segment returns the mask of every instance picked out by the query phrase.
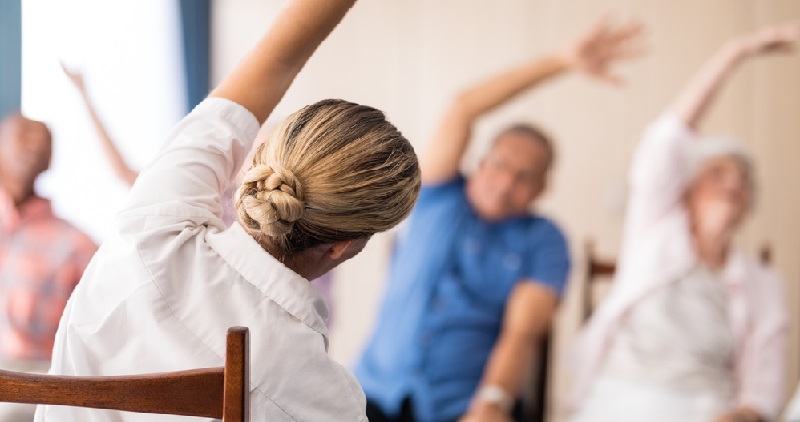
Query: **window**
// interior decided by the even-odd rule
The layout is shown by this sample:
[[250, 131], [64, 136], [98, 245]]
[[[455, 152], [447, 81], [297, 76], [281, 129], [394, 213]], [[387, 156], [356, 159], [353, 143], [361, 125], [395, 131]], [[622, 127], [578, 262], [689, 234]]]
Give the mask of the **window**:
[[185, 113], [183, 74], [177, 1], [153, 0], [124, 0], [110, 2], [101, 0], [22, 0], [22, 112], [31, 118], [47, 122], [53, 133], [54, 150], [51, 169], [39, 179], [37, 189], [39, 194], [51, 199], [56, 213], [85, 231], [99, 242], [110, 232], [114, 214], [124, 202], [129, 187], [114, 177], [79, 95], [61, 71], [59, 61], [84, 74], [90, 98], [121, 153], [131, 167], [140, 170], [152, 159], [171, 129]]

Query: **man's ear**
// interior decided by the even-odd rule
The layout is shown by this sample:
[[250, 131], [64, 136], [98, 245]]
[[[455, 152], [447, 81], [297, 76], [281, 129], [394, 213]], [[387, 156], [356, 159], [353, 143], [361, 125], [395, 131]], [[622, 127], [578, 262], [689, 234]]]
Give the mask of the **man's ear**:
[[329, 258], [333, 260], [337, 260], [341, 259], [352, 246], [356, 243], [357, 239], [353, 239], [349, 240], [341, 241], [331, 244], [328, 254]]
[[544, 174], [542, 182], [540, 186], [537, 193], [536, 194], [536, 198], [538, 198], [544, 194], [549, 190], [551, 181], [551, 176], [548, 171], [548, 174]]

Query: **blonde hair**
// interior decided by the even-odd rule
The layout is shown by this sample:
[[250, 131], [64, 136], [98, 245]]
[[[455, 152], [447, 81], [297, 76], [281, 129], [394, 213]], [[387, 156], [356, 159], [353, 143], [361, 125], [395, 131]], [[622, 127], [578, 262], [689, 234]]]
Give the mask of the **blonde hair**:
[[420, 173], [417, 158], [410, 144], [378, 109], [341, 100], [324, 100], [305, 107], [286, 118], [256, 151], [251, 168], [247, 171], [237, 192], [235, 202], [241, 224], [252, 231], [264, 236], [284, 253], [296, 253], [317, 245], [361, 238], [393, 228], [410, 213], [416, 201], [420, 187]]

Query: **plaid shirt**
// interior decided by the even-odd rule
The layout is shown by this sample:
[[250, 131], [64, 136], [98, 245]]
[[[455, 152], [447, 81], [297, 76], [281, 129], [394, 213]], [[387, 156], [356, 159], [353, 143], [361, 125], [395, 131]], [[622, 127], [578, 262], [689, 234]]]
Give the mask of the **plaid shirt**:
[[50, 360], [56, 331], [66, 302], [77, 284], [97, 247], [89, 237], [65, 221], [53, 215], [49, 200], [34, 196], [16, 209], [10, 196], [0, 188], [0, 360]]

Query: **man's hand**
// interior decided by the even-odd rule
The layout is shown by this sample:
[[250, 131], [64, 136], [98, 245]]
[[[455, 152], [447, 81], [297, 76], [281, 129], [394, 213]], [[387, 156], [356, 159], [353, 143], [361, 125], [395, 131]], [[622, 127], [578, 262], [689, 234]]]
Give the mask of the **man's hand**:
[[512, 420], [500, 407], [490, 403], [474, 402], [467, 413], [458, 422], [512, 422]]
[[591, 76], [611, 83], [618, 84], [622, 82], [620, 77], [611, 73], [610, 69], [615, 62], [626, 59], [638, 57], [645, 52], [641, 44], [641, 39], [644, 28], [642, 24], [635, 22], [617, 26], [612, 24], [609, 19], [603, 18], [589, 32], [564, 49], [562, 55], [572, 68], [583, 72]]

